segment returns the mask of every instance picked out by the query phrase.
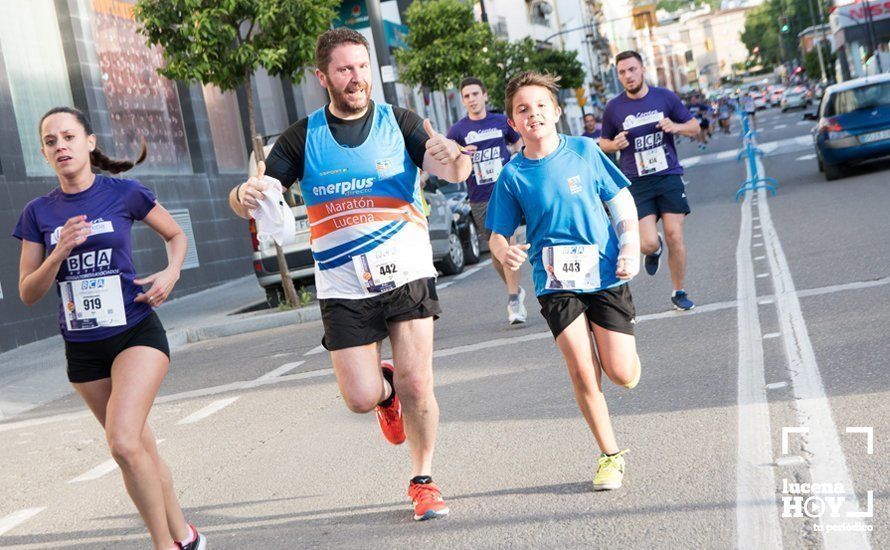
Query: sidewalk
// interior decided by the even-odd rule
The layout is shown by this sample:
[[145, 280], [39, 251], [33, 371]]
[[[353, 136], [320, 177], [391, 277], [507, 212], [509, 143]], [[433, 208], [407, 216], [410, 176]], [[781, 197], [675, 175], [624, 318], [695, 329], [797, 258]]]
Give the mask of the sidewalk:
[[[172, 350], [194, 342], [306, 322], [320, 319], [320, 311], [316, 304], [290, 311], [266, 310], [235, 315], [233, 312], [265, 300], [264, 290], [257, 284], [255, 276], [247, 276], [242, 278], [165, 303], [156, 311], [167, 331], [168, 339]], [[4, 421], [29, 410], [67, 395], [73, 391], [65, 374], [64, 342], [59, 334], [0, 354], [0, 421]]]

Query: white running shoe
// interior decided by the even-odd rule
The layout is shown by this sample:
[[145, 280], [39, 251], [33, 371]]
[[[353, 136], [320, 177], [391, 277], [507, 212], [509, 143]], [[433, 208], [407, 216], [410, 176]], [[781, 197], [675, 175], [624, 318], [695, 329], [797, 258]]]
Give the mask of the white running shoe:
[[527, 319], [527, 311], [524, 305], [525, 293], [524, 289], [521, 286], [519, 289], [518, 298], [514, 300], [509, 300], [507, 306], [508, 322], [511, 324], [516, 324], [525, 323]]

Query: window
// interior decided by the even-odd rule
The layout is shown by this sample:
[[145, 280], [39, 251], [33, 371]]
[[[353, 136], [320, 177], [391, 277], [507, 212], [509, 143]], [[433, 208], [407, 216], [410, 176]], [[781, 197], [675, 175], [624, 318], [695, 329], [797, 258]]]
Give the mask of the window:
[[211, 85], [207, 85], [202, 88], [210, 126], [212, 139], [218, 166], [220, 172], [244, 172], [247, 165], [247, 155], [244, 140], [244, 135], [237, 98], [233, 91], [222, 93], [218, 87]]
[[100, 144], [106, 151], [120, 157], [129, 158], [135, 155], [143, 138], [148, 145], [148, 156], [145, 164], [154, 172], [167, 173], [187, 173], [192, 170], [179, 100], [175, 83], [159, 75], [155, 69], [164, 63], [160, 47], [147, 48], [145, 39], [138, 31], [132, 15], [132, 2], [120, 0], [92, 0], [91, 5], [94, 38], [114, 143]]
[[840, 115], [863, 109], [874, 109], [880, 106], [890, 106], [890, 81], [877, 83], [835, 93], [833, 96], [832, 112], [828, 115]]
[[0, 2], [0, 45], [7, 70], [12, 101], [23, 153], [26, 173], [32, 176], [52, 175], [52, 170], [45, 162], [40, 150], [41, 146], [38, 124], [44, 113], [53, 107], [74, 105], [53, 0], [34, 0], [27, 2]]

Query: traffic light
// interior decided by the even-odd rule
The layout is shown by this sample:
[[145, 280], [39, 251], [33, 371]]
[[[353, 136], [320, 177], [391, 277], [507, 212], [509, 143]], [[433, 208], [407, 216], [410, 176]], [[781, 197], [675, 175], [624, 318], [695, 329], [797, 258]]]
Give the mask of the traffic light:
[[780, 29], [780, 33], [786, 34], [790, 32], [790, 27], [788, 17], [784, 16], [779, 17]]

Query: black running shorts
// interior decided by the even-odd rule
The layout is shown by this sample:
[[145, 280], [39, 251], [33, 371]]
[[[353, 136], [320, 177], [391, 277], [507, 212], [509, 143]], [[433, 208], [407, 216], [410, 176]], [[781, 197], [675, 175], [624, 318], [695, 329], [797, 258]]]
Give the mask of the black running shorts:
[[331, 351], [364, 345], [381, 341], [388, 336], [388, 322], [403, 321], [430, 317], [437, 318], [441, 312], [436, 289], [436, 282], [434, 278], [426, 278], [413, 281], [386, 293], [366, 298], [354, 299], [319, 299], [324, 329], [322, 344], [325, 348]]
[[580, 314], [585, 314], [588, 321], [608, 330], [634, 335], [635, 309], [628, 283], [591, 293], [562, 292], [545, 294], [538, 297], [541, 307], [541, 314], [545, 319], [554, 337], [557, 338]]
[[655, 215], [657, 220], [661, 218], [664, 213], [689, 214], [691, 210], [686, 197], [685, 187], [681, 175], [671, 174], [660, 176], [645, 176], [632, 179], [632, 185], [628, 188], [634, 198], [639, 220], [650, 215]]
[[159, 350], [170, 358], [170, 351], [165, 330], [157, 314], [153, 312], [144, 319], [132, 327], [121, 333], [105, 339], [91, 342], [65, 342], [65, 350], [67, 362], [67, 373], [70, 382], [75, 383], [89, 382], [110, 377], [113, 363], [117, 356], [126, 349], [138, 346], [150, 347]]

